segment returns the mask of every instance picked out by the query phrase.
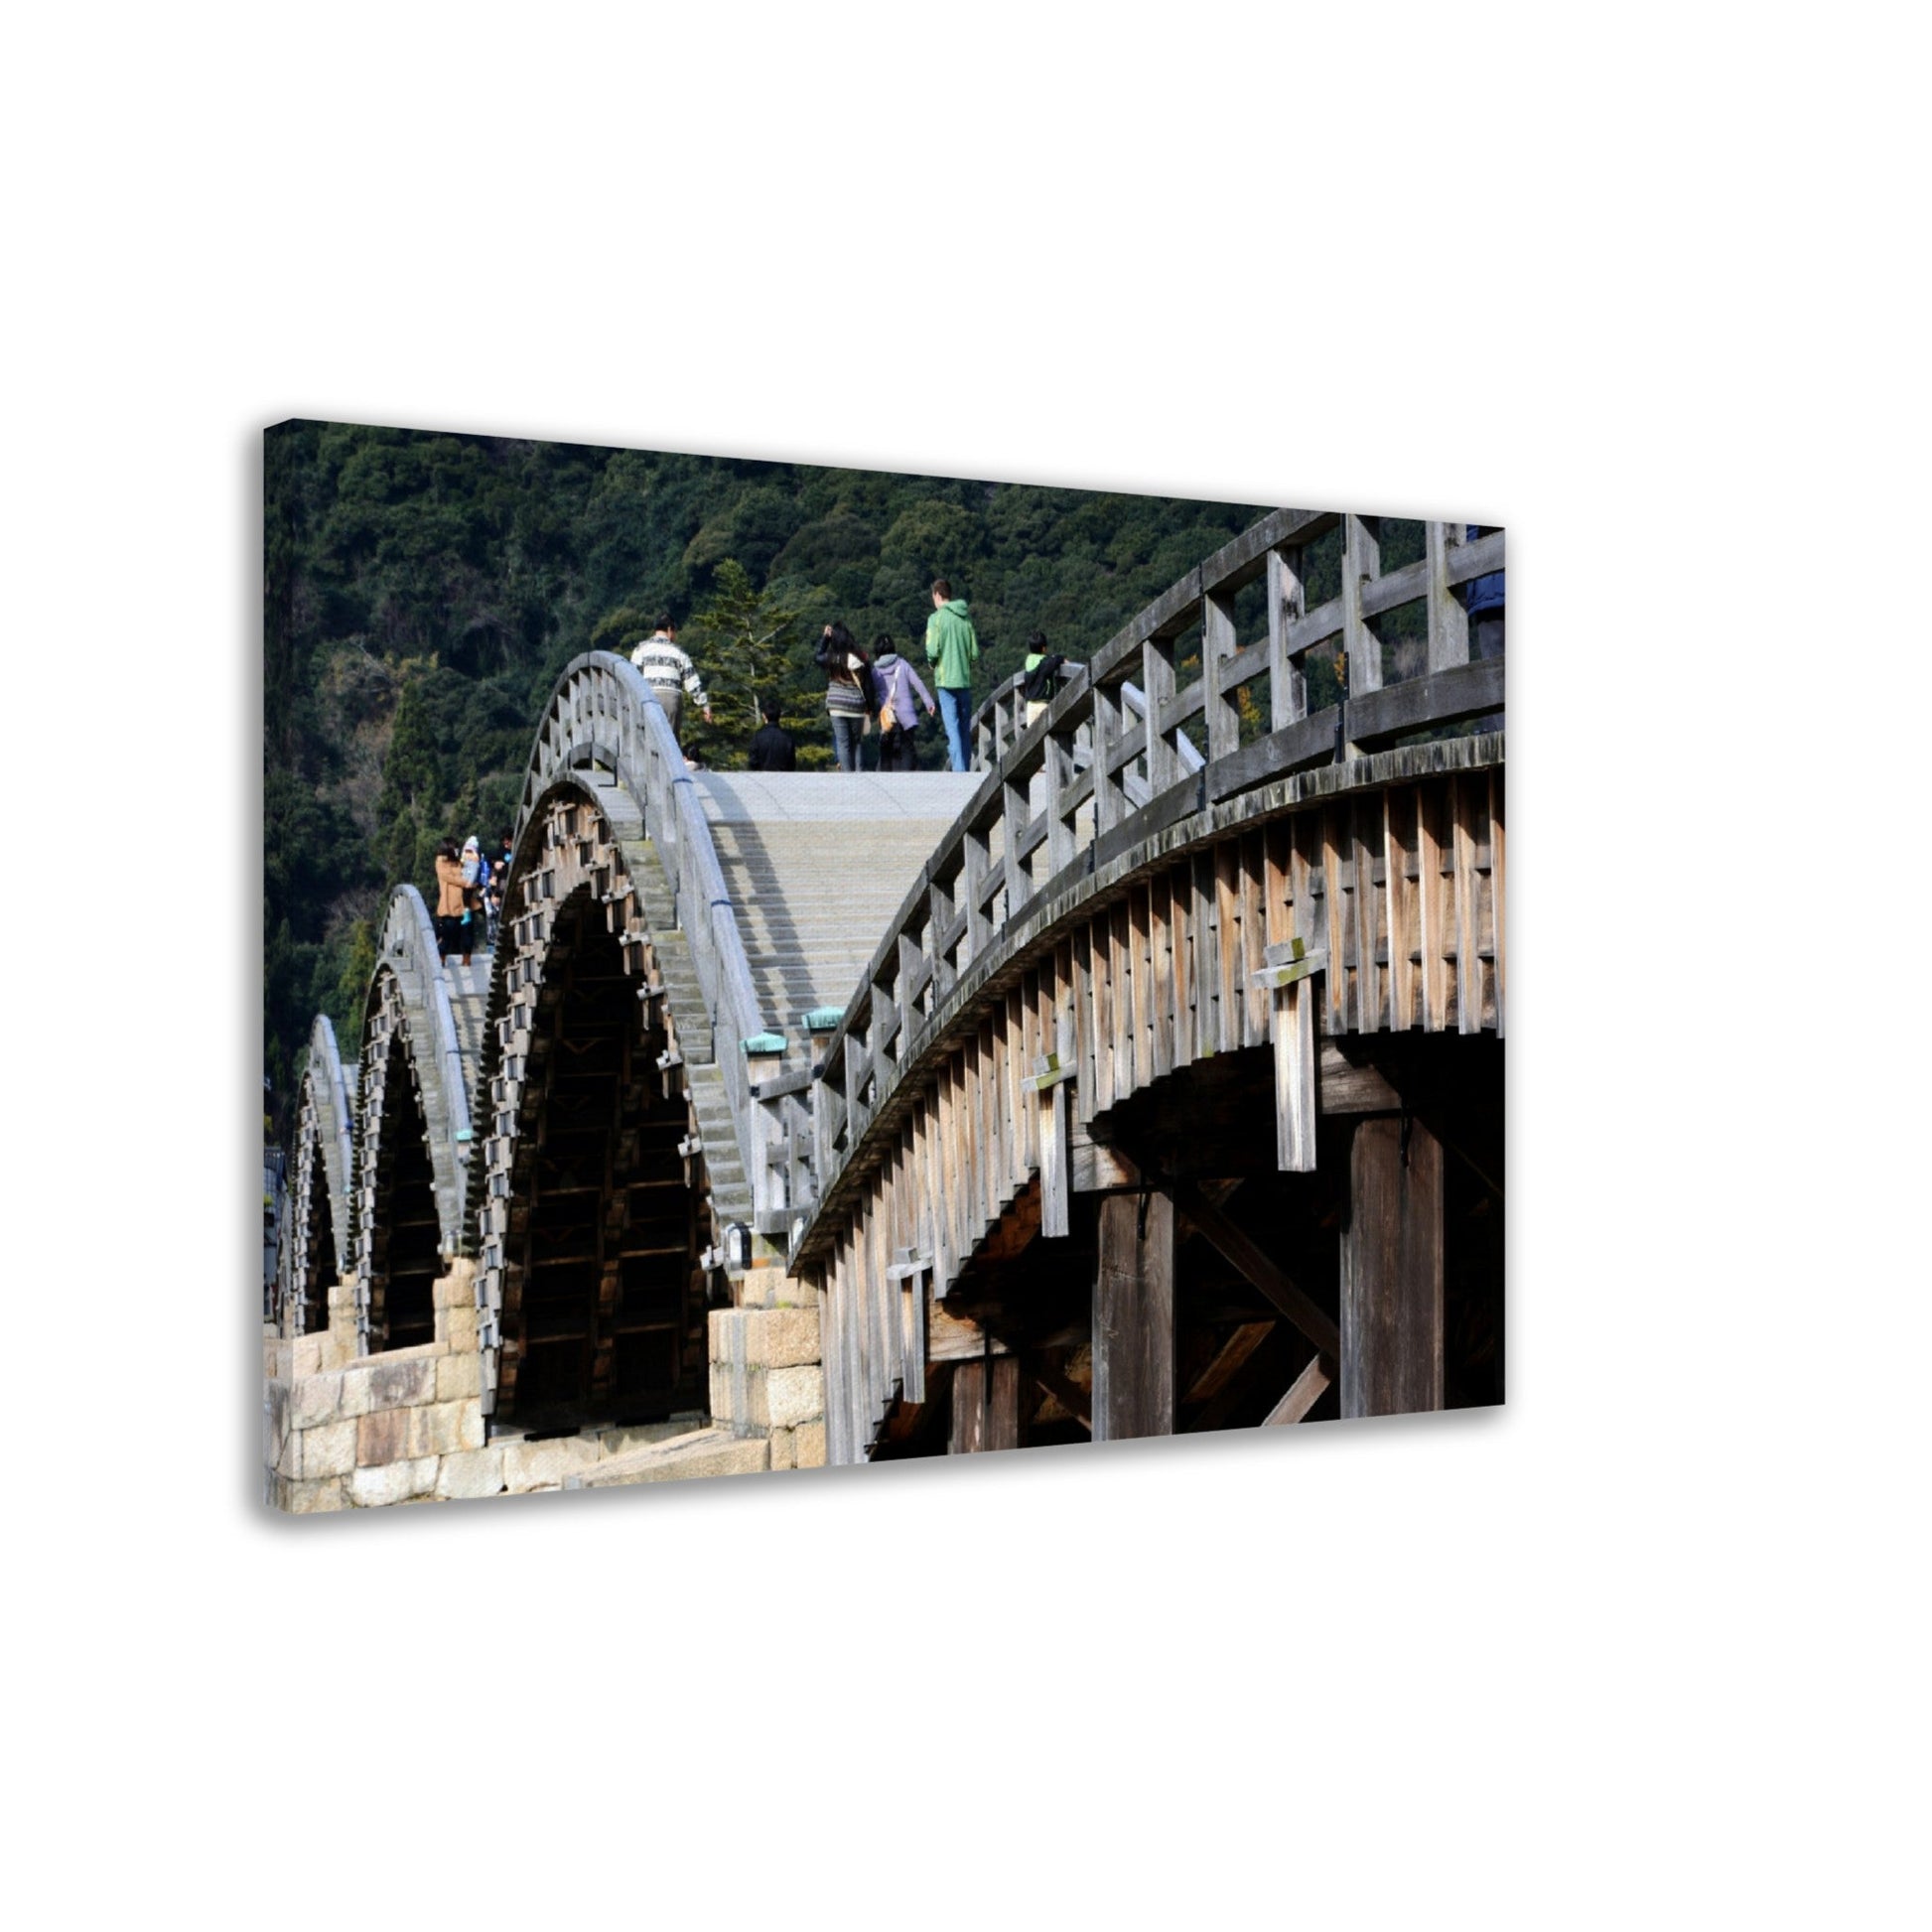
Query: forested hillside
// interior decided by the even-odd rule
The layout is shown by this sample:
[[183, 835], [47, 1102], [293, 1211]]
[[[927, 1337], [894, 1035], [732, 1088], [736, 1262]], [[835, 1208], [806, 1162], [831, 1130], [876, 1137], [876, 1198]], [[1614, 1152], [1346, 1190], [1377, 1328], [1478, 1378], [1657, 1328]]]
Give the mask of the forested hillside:
[[[562, 666], [587, 647], [625, 649], [666, 610], [712, 680], [717, 725], [685, 732], [716, 766], [739, 765], [755, 720], [743, 692], [747, 634], [772, 635], [776, 681], [805, 764], [830, 760], [813, 641], [825, 621], [841, 618], [864, 643], [890, 631], [921, 670], [930, 579], [943, 573], [969, 602], [983, 648], [978, 693], [1019, 666], [1029, 630], [1043, 628], [1054, 648], [1084, 657], [1157, 593], [1263, 512], [1261, 507], [351, 426], [291, 422], [267, 433], [265, 474], [265, 1060], [279, 1135], [288, 1129], [295, 1075], [315, 1011], [329, 1011], [352, 1055], [384, 892], [396, 880], [431, 888], [434, 843], [475, 832], [488, 844], [510, 823], [537, 717]], [[921, 762], [943, 763], [941, 734], [923, 727]]]

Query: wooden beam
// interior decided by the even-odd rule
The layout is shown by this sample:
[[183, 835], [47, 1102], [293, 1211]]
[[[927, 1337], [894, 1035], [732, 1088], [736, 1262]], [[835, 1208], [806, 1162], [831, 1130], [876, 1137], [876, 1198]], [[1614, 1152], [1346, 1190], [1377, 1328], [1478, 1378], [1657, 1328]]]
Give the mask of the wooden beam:
[[1444, 1320], [1443, 1153], [1441, 1143], [1421, 1119], [1378, 1116], [1360, 1120], [1354, 1128], [1350, 1159], [1350, 1204], [1341, 1246], [1341, 1405], [1344, 1418], [1441, 1409], [1444, 1402]]
[[1051, 1365], [1035, 1357], [1029, 1360], [1026, 1366], [1028, 1375], [1039, 1388], [1052, 1397], [1092, 1434], [1090, 1393]]
[[1004, 1355], [959, 1362], [953, 1373], [950, 1453], [984, 1452], [1019, 1448], [1019, 1363], [1014, 1356]]
[[1206, 1402], [1220, 1393], [1277, 1325], [1273, 1320], [1240, 1323], [1185, 1394], [1185, 1403]]
[[1263, 1421], [1263, 1428], [1301, 1423], [1335, 1377], [1335, 1364], [1326, 1357], [1318, 1356], [1308, 1364], [1277, 1405]]
[[1197, 1185], [1181, 1178], [1165, 1180], [1175, 1203], [1201, 1233], [1254, 1287], [1275, 1304], [1318, 1350], [1338, 1358], [1341, 1344], [1336, 1325], [1258, 1245], [1205, 1197]]
[[1173, 1200], [1157, 1190], [1144, 1195], [1107, 1195], [1099, 1203], [1099, 1248], [1092, 1316], [1094, 1376], [1091, 1412], [1092, 1435], [1096, 1442], [1173, 1434], [1174, 1425], [1174, 1224]]

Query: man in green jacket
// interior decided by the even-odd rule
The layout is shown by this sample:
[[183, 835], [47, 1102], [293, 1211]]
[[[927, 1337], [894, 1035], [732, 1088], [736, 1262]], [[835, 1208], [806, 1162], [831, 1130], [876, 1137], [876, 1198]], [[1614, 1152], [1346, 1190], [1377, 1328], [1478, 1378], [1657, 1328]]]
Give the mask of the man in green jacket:
[[934, 666], [940, 711], [946, 733], [952, 770], [962, 773], [969, 768], [972, 671], [980, 650], [965, 599], [953, 599], [947, 579], [939, 578], [931, 586], [933, 612], [926, 629], [925, 642], [929, 665]]

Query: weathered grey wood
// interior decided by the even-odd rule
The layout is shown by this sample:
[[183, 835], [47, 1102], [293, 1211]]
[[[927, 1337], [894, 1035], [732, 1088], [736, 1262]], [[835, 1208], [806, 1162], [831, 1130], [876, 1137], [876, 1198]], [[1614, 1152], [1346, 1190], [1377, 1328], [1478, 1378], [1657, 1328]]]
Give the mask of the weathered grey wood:
[[1271, 689], [1271, 730], [1279, 732], [1307, 715], [1306, 677], [1289, 649], [1290, 628], [1305, 613], [1305, 590], [1300, 573], [1302, 552], [1278, 548], [1268, 551], [1266, 589]]
[[1440, 1409], [1444, 1401], [1444, 1246], [1441, 1143], [1420, 1119], [1373, 1116], [1354, 1125], [1350, 1159], [1350, 1200], [1341, 1245], [1341, 1407], [1344, 1418]]
[[1342, 583], [1340, 592], [1342, 648], [1345, 654], [1347, 689], [1351, 698], [1382, 688], [1381, 644], [1364, 617], [1362, 601], [1364, 582], [1379, 575], [1379, 519], [1350, 514], [1343, 519]]
[[1239, 747], [1239, 716], [1232, 683], [1227, 676], [1236, 644], [1236, 629], [1231, 596], [1210, 595], [1204, 599], [1201, 655], [1209, 760], [1221, 759]]
[[1010, 1354], [957, 1362], [952, 1375], [952, 1421], [949, 1449], [950, 1453], [986, 1452], [1019, 1448], [1019, 1360]]
[[1279, 1171], [1311, 1173], [1316, 1167], [1316, 1062], [1313, 1022], [1316, 995], [1311, 985], [1290, 984], [1273, 995], [1273, 1039]]
[[1093, 1301], [1093, 1354], [1092, 1435], [1096, 1442], [1173, 1434], [1175, 1411], [1174, 1364], [1174, 1226], [1173, 1202], [1165, 1193], [1154, 1192], [1144, 1196], [1110, 1195], [1099, 1202], [1099, 1249]]
[[1431, 521], [1426, 526], [1425, 564], [1428, 574], [1427, 601], [1427, 670], [1431, 674], [1468, 663], [1467, 612], [1460, 601], [1452, 595], [1449, 573], [1451, 552], [1458, 547], [1462, 526]]

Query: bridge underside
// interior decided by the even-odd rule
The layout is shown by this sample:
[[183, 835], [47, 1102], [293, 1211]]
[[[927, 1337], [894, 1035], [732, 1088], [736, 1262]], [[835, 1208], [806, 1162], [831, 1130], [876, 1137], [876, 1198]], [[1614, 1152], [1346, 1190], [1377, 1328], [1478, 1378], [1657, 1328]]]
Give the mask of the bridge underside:
[[[1253, 1049], [1220, 1055], [1156, 1082], [1092, 1123], [1092, 1140], [1075, 1140], [1067, 1235], [1042, 1238], [1038, 1181], [1023, 1187], [930, 1318], [922, 1401], [897, 1400], [883, 1423], [873, 1459], [1216, 1430], [1499, 1402], [1503, 1399], [1503, 1043], [1492, 1036], [1421, 1035], [1349, 1042], [1348, 1059], [1330, 1058], [1313, 1171], [1282, 1173], [1275, 1166], [1273, 1056]], [[1338, 1344], [1325, 1350], [1307, 1327], [1326, 1328]]]
[[418, 1075], [403, 1032], [391, 1033], [383, 1050], [379, 1092], [383, 1098], [382, 1133], [373, 1150], [374, 1224], [369, 1237], [369, 1352], [402, 1349], [430, 1341], [434, 1334], [433, 1286], [442, 1271], [441, 1231], [427, 1124]]

